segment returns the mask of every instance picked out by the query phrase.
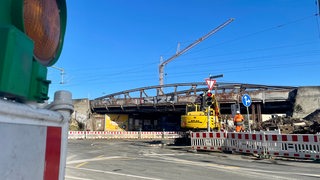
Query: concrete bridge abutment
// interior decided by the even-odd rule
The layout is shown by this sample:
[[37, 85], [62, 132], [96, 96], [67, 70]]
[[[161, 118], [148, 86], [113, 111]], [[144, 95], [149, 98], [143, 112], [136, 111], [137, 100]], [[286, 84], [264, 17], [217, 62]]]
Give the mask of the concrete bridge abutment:
[[320, 109], [320, 86], [303, 86], [297, 88], [297, 92], [293, 109], [293, 118], [304, 118]]

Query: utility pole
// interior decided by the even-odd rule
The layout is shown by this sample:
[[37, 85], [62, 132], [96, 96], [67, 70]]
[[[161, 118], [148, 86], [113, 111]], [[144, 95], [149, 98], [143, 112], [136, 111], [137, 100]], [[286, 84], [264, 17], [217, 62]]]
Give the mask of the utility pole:
[[165, 65], [172, 61], [176, 58], [183, 54], [201, 42], [209, 37], [213, 34], [217, 32], [221, 29], [223, 28], [233, 21], [235, 20], [232, 18], [231, 18], [225, 22], [211, 31], [194, 42], [182, 50], [181, 51], [177, 51], [176, 54], [171, 57], [163, 62], [159, 65], [159, 85], [164, 85], [163, 79], [164, 77], [164, 69]]
[[61, 80], [60, 84], [64, 84], [64, 76], [65, 72], [64, 69], [56, 66], [51, 66], [51, 67], [60, 71], [61, 79]]

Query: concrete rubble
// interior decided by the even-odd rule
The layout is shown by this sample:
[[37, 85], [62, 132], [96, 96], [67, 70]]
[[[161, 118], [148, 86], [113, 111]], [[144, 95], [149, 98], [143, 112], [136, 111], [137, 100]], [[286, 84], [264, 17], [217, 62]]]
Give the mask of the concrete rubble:
[[300, 118], [284, 117], [277, 116], [262, 123], [261, 125], [263, 130], [269, 130], [280, 129], [281, 133], [288, 134], [313, 134], [320, 133], [320, 108], [304, 118]]

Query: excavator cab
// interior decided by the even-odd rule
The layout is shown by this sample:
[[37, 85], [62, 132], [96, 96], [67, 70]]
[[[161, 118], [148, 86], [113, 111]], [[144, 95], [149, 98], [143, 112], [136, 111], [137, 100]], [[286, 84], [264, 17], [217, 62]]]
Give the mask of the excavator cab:
[[181, 128], [185, 130], [199, 131], [203, 130], [207, 130], [208, 117], [208, 113], [211, 113], [210, 114], [210, 129], [216, 130], [220, 130], [221, 125], [219, 118], [217, 114], [217, 110], [211, 107], [209, 112], [208, 112], [208, 108], [202, 110], [200, 104], [188, 104], [186, 107], [186, 114], [181, 116]]

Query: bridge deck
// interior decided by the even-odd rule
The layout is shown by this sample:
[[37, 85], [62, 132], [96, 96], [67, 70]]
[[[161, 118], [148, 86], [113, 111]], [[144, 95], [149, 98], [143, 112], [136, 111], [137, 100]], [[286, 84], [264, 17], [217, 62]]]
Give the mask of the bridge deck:
[[[151, 86], [128, 90], [104, 96], [91, 101], [91, 108], [99, 113], [103, 113], [136, 112], [165, 112], [184, 111], [186, 104], [195, 102], [199, 94], [206, 92], [208, 89], [204, 82], [196, 82], [194, 83], [181, 83], [158, 86]], [[241, 96], [244, 94], [249, 94], [253, 102], [253, 103], [266, 104], [271, 106], [287, 107], [294, 99], [297, 88], [288, 86], [270, 86], [249, 84], [231, 83], [218, 83], [214, 88], [213, 92], [214, 92], [222, 110], [226, 109], [230, 109], [230, 105], [239, 102], [241, 103]]]

